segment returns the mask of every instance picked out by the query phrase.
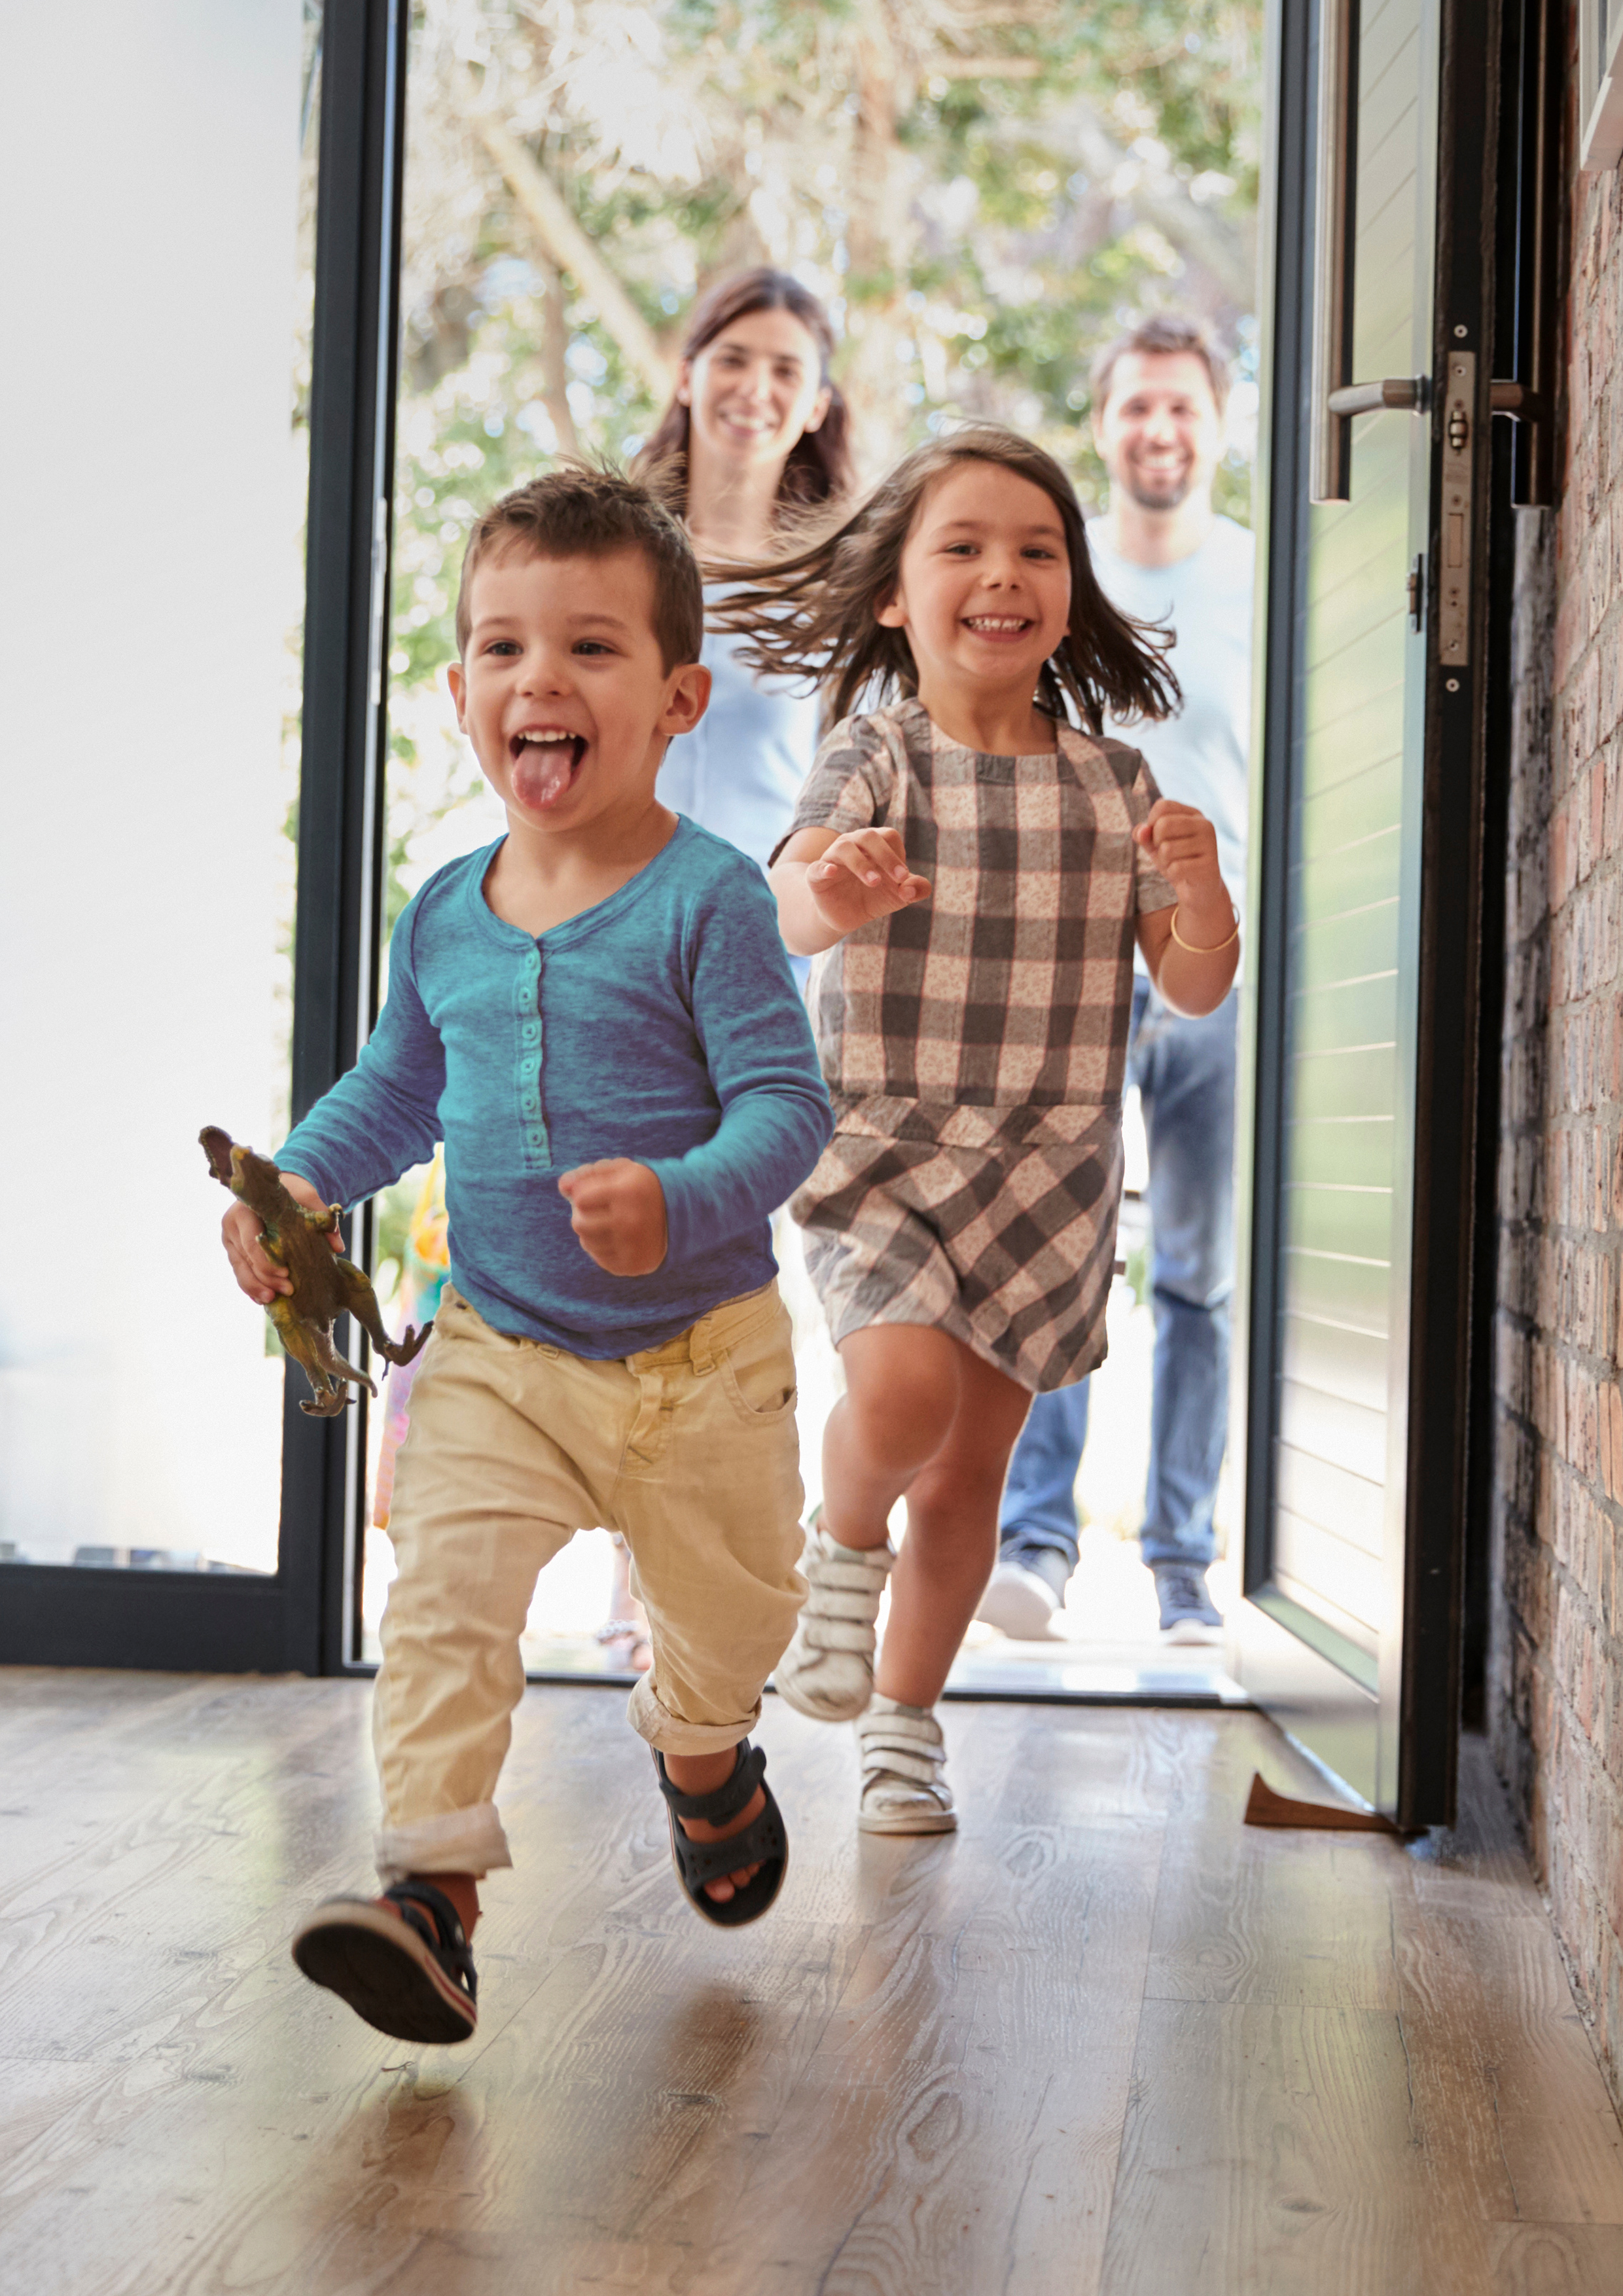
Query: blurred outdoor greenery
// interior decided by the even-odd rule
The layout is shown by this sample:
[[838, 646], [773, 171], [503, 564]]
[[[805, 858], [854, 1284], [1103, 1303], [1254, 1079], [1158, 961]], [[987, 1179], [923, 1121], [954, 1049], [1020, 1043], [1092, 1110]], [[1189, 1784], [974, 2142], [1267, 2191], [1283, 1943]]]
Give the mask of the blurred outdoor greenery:
[[1085, 414], [1091, 356], [1138, 314], [1171, 308], [1201, 316], [1237, 364], [1233, 445], [1219, 480], [1219, 507], [1249, 516], [1262, 0], [416, 0], [411, 37], [389, 678], [387, 927], [433, 867], [501, 829], [455, 726], [444, 683], [463, 542], [477, 509], [564, 451], [632, 455], [661, 411], [694, 297], [732, 271], [765, 261], [791, 271], [825, 299], [842, 340], [835, 373], [851, 405], [858, 461], [870, 480], [913, 444], [964, 418], [997, 418], [1037, 437], [1073, 472], [1086, 504], [1103, 501]]
[[[629, 457], [664, 407], [693, 299], [732, 271], [766, 262], [792, 272], [824, 299], [841, 340], [835, 375], [851, 406], [860, 473], [872, 481], [909, 447], [963, 419], [999, 419], [1037, 437], [1073, 473], [1086, 507], [1102, 508], [1104, 488], [1086, 424], [1088, 366], [1095, 351], [1142, 313], [1171, 308], [1203, 318], [1236, 366], [1231, 447], [1217, 481], [1218, 508], [1247, 521], [1255, 414], [1255, 244], [1263, 0], [414, 0], [411, 21], [388, 695], [386, 931], [435, 866], [501, 832], [502, 820], [456, 728], [445, 682], [463, 545], [477, 511], [565, 450]], [[320, 88], [321, 0], [307, 0], [299, 316], [294, 348], [294, 434], [307, 438]], [[378, 1201], [375, 1250], [381, 1295], [392, 1300], [421, 1175], [412, 1174]], [[290, 1029], [296, 799], [288, 807], [281, 1025]], [[290, 634], [285, 749], [290, 790], [297, 788], [300, 666], [298, 629]]]

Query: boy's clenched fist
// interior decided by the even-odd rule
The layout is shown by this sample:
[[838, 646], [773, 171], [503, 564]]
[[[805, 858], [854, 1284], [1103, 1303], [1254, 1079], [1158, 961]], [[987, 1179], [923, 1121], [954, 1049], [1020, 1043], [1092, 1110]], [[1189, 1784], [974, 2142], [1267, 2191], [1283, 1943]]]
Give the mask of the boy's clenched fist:
[[668, 1239], [666, 1206], [660, 1182], [646, 1164], [619, 1157], [580, 1166], [560, 1177], [559, 1190], [571, 1206], [573, 1228], [586, 1253], [608, 1272], [625, 1277], [652, 1274], [665, 1259]]

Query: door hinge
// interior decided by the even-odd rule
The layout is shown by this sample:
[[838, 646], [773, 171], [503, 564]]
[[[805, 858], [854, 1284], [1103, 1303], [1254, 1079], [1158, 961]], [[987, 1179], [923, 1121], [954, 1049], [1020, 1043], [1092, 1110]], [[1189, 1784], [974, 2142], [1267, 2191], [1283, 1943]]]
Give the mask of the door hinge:
[[1417, 633], [1422, 629], [1424, 623], [1425, 593], [1425, 557], [1423, 553], [1415, 555], [1408, 573], [1406, 583], [1408, 616], [1411, 629]]
[[1451, 668], [1467, 666], [1471, 653], [1474, 447], [1472, 433], [1475, 408], [1476, 353], [1452, 349], [1447, 357], [1443, 403], [1441, 496], [1439, 541], [1439, 591], [1436, 620], [1439, 662]]

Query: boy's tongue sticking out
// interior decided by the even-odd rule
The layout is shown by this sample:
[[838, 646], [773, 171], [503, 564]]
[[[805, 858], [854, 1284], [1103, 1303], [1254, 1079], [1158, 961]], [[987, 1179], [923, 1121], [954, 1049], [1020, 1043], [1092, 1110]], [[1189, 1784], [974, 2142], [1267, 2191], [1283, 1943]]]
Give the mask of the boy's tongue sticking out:
[[[666, 744], [697, 723], [708, 699], [710, 675], [695, 657], [702, 644], [702, 594], [685, 537], [673, 517], [652, 512], [644, 540], [609, 550], [550, 553], [491, 545], [480, 558], [471, 543], [457, 618], [463, 657], [447, 673], [459, 723], [508, 815], [508, 832], [485, 890], [500, 915], [515, 923], [503, 902], [557, 922], [559, 857], [568, 849], [578, 868], [570, 914], [608, 896], [672, 835], [676, 819], [655, 798], [654, 786]], [[657, 591], [650, 555], [656, 542], [680, 555], [686, 588], [673, 580]], [[512, 880], [545, 863], [526, 890]], [[661, 616], [676, 616], [671, 635]]]
[[547, 809], [569, 787], [586, 745], [580, 735], [550, 732], [522, 734], [511, 744], [513, 757], [512, 788], [514, 798], [526, 810], [537, 811]]

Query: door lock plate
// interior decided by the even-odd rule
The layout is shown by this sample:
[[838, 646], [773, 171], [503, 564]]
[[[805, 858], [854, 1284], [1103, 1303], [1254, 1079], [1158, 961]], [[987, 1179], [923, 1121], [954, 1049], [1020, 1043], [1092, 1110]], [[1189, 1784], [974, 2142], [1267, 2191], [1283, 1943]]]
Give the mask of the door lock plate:
[[1452, 349], [1447, 356], [1442, 426], [1442, 464], [1436, 619], [1439, 663], [1453, 668], [1469, 665], [1471, 650], [1474, 455], [1472, 434], [1475, 410], [1476, 353]]

